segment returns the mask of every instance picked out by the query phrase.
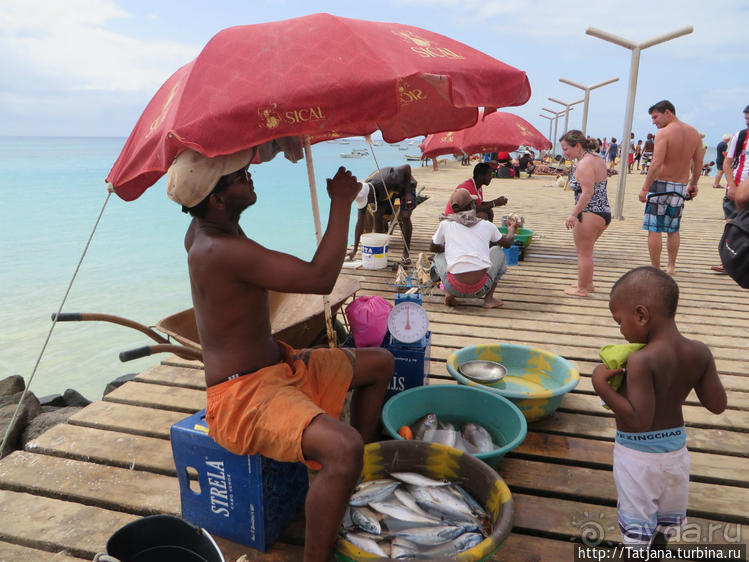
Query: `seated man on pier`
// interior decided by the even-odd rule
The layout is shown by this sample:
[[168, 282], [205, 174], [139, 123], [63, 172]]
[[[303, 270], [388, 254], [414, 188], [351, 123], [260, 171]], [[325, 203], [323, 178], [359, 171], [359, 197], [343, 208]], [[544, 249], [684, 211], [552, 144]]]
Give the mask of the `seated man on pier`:
[[[309, 487], [306, 502], [306, 536], [304, 554], [305, 561], [325, 561], [330, 556], [350, 495], [363, 467], [363, 443], [375, 440], [382, 402], [394, 368], [393, 356], [385, 349], [318, 349], [296, 350], [271, 336], [268, 290], [325, 295], [331, 291], [340, 272], [345, 254], [351, 203], [361, 186], [353, 175], [342, 167], [326, 183], [331, 202], [327, 229], [311, 262], [263, 247], [246, 236], [239, 224], [240, 213], [258, 200], [247, 168], [253, 156], [252, 150], [210, 159], [189, 149], [176, 157], [167, 174], [167, 194], [194, 217], [185, 238], [193, 302], [203, 354], [207, 392], [206, 420], [210, 434], [218, 444], [238, 455], [260, 454], [284, 462], [302, 462], [320, 471]], [[355, 389], [352, 402], [352, 428], [339, 420], [347, 390]]]
[[[482, 162], [475, 165], [473, 172], [473, 177], [460, 184], [456, 187], [456, 191], [462, 188], [467, 190], [471, 195], [475, 196], [476, 202], [476, 212], [478, 217], [485, 220], [492, 221], [494, 216], [493, 207], [505, 205], [508, 201], [506, 197], [502, 196], [490, 201], [484, 201], [483, 190], [483, 186], [487, 186], [491, 182], [493, 175], [493, 169], [498, 166], [494, 164]], [[444, 216], [450, 216], [453, 212], [448, 201], [444, 212]]]
[[[417, 203], [416, 189], [417, 181], [413, 178], [411, 166], [407, 164], [396, 167], [386, 167], [373, 171], [363, 183], [363, 187], [356, 199], [358, 210], [353, 249], [348, 254], [349, 259], [353, 259], [359, 246], [361, 236], [363, 232], [387, 233], [394, 212], [402, 233], [404, 242], [401, 264], [408, 266], [411, 262], [409, 252], [411, 242], [412, 230], [411, 215]], [[399, 200], [399, 209], [395, 211], [395, 200]]]
[[457, 298], [484, 298], [484, 308], [495, 308], [503, 305], [502, 300], [494, 297], [494, 293], [499, 280], [507, 268], [505, 254], [496, 244], [508, 248], [513, 244], [515, 231], [518, 225], [514, 218], [507, 217], [508, 234], [503, 237], [495, 225], [478, 217], [476, 211], [476, 196], [463, 188], [458, 188], [453, 192], [447, 204], [453, 212], [443, 218], [432, 239], [430, 250], [435, 252], [431, 274], [434, 282], [441, 280], [446, 291], [445, 305], [454, 306]]

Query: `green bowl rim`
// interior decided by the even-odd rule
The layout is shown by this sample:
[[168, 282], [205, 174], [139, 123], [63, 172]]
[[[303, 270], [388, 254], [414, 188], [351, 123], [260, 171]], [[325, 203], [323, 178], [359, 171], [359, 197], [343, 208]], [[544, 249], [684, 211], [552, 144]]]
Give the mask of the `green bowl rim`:
[[[523, 400], [531, 400], [545, 398], [531, 394], [501, 389], [472, 381], [463, 375], [452, 366], [451, 362], [455, 355], [466, 350], [477, 349], [478, 345], [465, 347], [453, 352], [448, 358], [446, 363], [449, 374], [462, 385], [470, 387], [480, 386], [481, 388], [508, 398]], [[551, 391], [551, 397], [556, 397], [565, 394], [575, 388], [579, 382], [580, 377], [578, 369], [568, 360], [560, 355], [549, 352], [538, 347], [521, 344], [501, 343], [489, 345], [498, 345], [507, 347], [520, 348], [528, 350], [533, 349], [537, 349], [560, 359], [567, 364], [569, 369], [573, 372], [573, 377], [571, 381], [554, 389], [545, 389]], [[487, 344], [482, 344], [481, 347], [486, 347]]]
[[407, 441], [397, 433], [397, 428], [392, 432], [386, 419], [386, 412], [393, 408], [391, 402], [398, 399], [397, 397], [411, 393], [418, 392], [432, 392], [427, 389], [434, 389], [449, 388], [453, 391], [461, 392], [470, 391], [477, 391], [490, 395], [494, 398], [498, 398], [502, 399], [521, 423], [521, 430], [517, 436], [509, 443], [504, 446], [489, 452], [483, 453], [469, 453], [473, 456], [481, 460], [490, 460], [499, 456], [503, 456], [521, 444], [527, 435], [527, 421], [525, 416], [517, 405], [503, 396], [493, 392], [485, 388], [478, 388], [473, 386], [461, 385], [450, 385], [440, 384], [438, 385], [430, 385], [411, 388], [393, 395], [384, 405], [382, 411], [382, 419], [386, 430], [394, 439], [399, 440]]

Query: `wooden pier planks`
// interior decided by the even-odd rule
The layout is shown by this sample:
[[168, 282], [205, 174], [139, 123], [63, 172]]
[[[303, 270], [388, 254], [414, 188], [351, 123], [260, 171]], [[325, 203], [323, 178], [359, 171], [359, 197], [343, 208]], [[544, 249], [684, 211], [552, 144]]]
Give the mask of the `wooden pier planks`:
[[[608, 290], [625, 269], [648, 262], [645, 238], [640, 228], [641, 208], [631, 200], [641, 178], [636, 176], [625, 206], [626, 221], [614, 221], [595, 247], [597, 292], [589, 299], [574, 299], [561, 293], [576, 277], [573, 240], [562, 224], [572, 200], [572, 193], [542, 186], [549, 180], [496, 180], [485, 190], [491, 198], [503, 193], [511, 200], [507, 208], [526, 217], [526, 224], [538, 232], [522, 263], [510, 268], [497, 289], [506, 306], [488, 311], [476, 306], [445, 307], [439, 290], [424, 299], [433, 334], [430, 374], [432, 384], [454, 384], [445, 367], [447, 357], [462, 346], [497, 341], [527, 343], [562, 354], [576, 364], [583, 377], [554, 415], [529, 425], [527, 440], [503, 460], [498, 470], [508, 482], [516, 503], [515, 528], [494, 559], [512, 561], [571, 560], [585, 523], [603, 524], [606, 538], [618, 540], [615, 509], [616, 497], [611, 471], [614, 419], [593, 393], [589, 377], [598, 360], [599, 346], [623, 341], [608, 311]], [[139, 374], [136, 378], [33, 441], [27, 451], [14, 453], [0, 462], [0, 560], [90, 560], [96, 552], [103, 552], [108, 537], [125, 523], [150, 512], [174, 513], [179, 511], [178, 487], [168, 439], [170, 425], [205, 406], [204, 383], [199, 363], [171, 357]], [[749, 329], [749, 296], [726, 277], [708, 270], [717, 260], [716, 244], [722, 227], [719, 192], [708, 188], [685, 210], [677, 276], [682, 294], [677, 319], [681, 332], [710, 344], [729, 396], [729, 411], [715, 417], [700, 408], [694, 396], [689, 397], [684, 413], [693, 461], [689, 521], [705, 528], [711, 523], [721, 531], [706, 542], [730, 542], [748, 521], [745, 511], [749, 490], [749, 362], [744, 351]], [[432, 198], [415, 210], [412, 256], [427, 250], [439, 213], [452, 187], [470, 175], [470, 169], [456, 166], [436, 172], [415, 168], [416, 176]], [[297, 520], [266, 554], [218, 538], [227, 560], [302, 560], [303, 522]], [[386, 271], [343, 270], [362, 279], [361, 294], [378, 294], [392, 300], [394, 272]], [[397, 228], [391, 243], [391, 256], [398, 256], [402, 247]]]

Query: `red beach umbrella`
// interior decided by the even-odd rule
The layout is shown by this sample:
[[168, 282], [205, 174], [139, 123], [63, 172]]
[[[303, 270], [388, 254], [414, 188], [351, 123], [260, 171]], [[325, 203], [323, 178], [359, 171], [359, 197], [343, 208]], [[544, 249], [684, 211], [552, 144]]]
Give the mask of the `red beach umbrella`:
[[499, 107], [521, 105], [530, 98], [530, 87], [525, 73], [461, 43], [429, 31], [403, 24], [362, 21], [320, 13], [283, 21], [228, 28], [212, 38], [197, 58], [176, 71], [149, 102], [106, 179], [118, 196], [127, 201], [137, 198], [166, 172], [176, 156], [189, 147], [209, 157], [260, 147], [255, 162], [268, 160], [282, 149], [293, 160], [301, 158], [301, 140], [312, 143], [334, 138], [369, 134], [379, 129], [387, 143], [434, 132], [464, 128], [476, 123], [479, 106], [490, 112]]
[[528, 122], [520, 117], [506, 112], [494, 112], [479, 119], [476, 124], [468, 128], [461, 130], [428, 135], [420, 146], [423, 156], [430, 158], [446, 154], [454, 154], [464, 152], [468, 154], [507, 151], [515, 151], [520, 145], [529, 146], [542, 150], [551, 148], [552, 144], [547, 138]]

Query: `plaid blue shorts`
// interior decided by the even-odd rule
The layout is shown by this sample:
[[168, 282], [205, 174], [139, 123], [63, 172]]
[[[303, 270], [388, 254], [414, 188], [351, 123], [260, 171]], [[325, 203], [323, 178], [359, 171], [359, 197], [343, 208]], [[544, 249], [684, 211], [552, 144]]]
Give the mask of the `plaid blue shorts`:
[[645, 208], [643, 229], [654, 232], [664, 232], [669, 233], [678, 232], [687, 190], [686, 184], [656, 179], [650, 187]]

